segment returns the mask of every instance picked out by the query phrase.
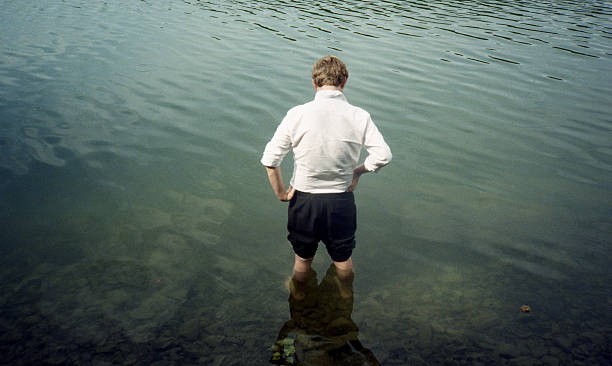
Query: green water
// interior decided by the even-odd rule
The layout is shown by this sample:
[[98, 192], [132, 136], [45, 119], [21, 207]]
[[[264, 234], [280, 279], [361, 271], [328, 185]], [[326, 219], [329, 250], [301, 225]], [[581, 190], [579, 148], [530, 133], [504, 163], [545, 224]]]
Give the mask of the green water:
[[[93, 4], [71, 0], [2, 2], [0, 68], [0, 345], [2, 364], [262, 365], [270, 363], [272, 346], [291, 315], [286, 284], [294, 257], [285, 238], [286, 206], [275, 199], [259, 161], [263, 148], [287, 110], [314, 97], [308, 74], [315, 59], [333, 53], [346, 62], [350, 75], [345, 93], [350, 102], [368, 110], [392, 149], [395, 160], [379, 173], [363, 177], [356, 193], [358, 225], [352, 310], [348, 315], [359, 331], [351, 333], [383, 365], [491, 364], [546, 365], [608, 364], [611, 358], [612, 126], [612, 8], [608, 1], [445, 1], [385, 2], [121, 1]], [[313, 356], [322, 351], [342, 355], [331, 364], [361, 365], [365, 356], [356, 349], [327, 348], [310, 329], [288, 334], [296, 345], [295, 364], [316, 364]], [[329, 259], [322, 249], [313, 263], [323, 287]], [[282, 166], [286, 177], [290, 176], [291, 161]], [[531, 306], [530, 314], [519, 311], [523, 304]]]

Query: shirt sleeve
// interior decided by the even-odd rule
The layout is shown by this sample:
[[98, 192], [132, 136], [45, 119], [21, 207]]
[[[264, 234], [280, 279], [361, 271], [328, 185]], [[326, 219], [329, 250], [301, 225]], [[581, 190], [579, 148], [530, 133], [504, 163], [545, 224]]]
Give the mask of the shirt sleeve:
[[289, 132], [287, 120], [288, 120], [287, 115], [279, 125], [273, 137], [266, 145], [261, 161], [264, 166], [271, 167], [280, 166], [284, 158], [291, 149], [291, 137]]
[[364, 162], [364, 167], [369, 171], [376, 171], [390, 162], [392, 158], [392, 154], [382, 135], [374, 124], [370, 117], [368, 115], [364, 139], [364, 146], [368, 154]]

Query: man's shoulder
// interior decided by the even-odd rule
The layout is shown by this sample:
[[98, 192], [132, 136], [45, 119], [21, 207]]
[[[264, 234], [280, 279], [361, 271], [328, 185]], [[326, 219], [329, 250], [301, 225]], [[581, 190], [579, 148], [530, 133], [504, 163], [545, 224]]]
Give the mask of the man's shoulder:
[[357, 106], [351, 104], [350, 106], [356, 111], [354, 112], [361, 114], [369, 116], [371, 114], [368, 111], [361, 107]]
[[314, 103], [314, 101], [310, 101], [299, 105], [297, 105], [289, 109], [286, 114], [288, 118], [295, 117], [296, 117], [305, 113], [310, 110], [312, 110]]
[[360, 117], [369, 118], [370, 114], [368, 111], [361, 107], [351, 103], [345, 98], [344, 99], [340, 101], [340, 102], [345, 110], [349, 111], [355, 116]]
[[[349, 118], [356, 121], [358, 120], [364, 122], [371, 119], [370, 113], [363, 108], [352, 104], [345, 99], [334, 101], [333, 107], [336, 112]], [[297, 105], [288, 110], [285, 118], [289, 121], [296, 121], [301, 119], [305, 115], [316, 113], [322, 109], [326, 110], [331, 106], [327, 103], [322, 103], [315, 99], [302, 104]]]
[[[297, 113], [310, 110], [321, 108], [327, 108], [328, 105], [316, 100], [312, 100], [305, 103], [297, 105], [291, 108], [287, 113]], [[346, 99], [344, 100], [335, 101], [335, 106], [339, 107], [343, 109], [352, 111], [356, 113], [369, 115], [369, 112], [363, 108], [350, 103]]]
[[347, 103], [348, 106], [346, 110], [348, 111], [353, 119], [356, 120], [364, 122], [371, 119], [370, 113], [368, 111], [361, 107], [353, 105], [354, 104]]
[[289, 109], [288, 113], [294, 113], [302, 111], [306, 109], [313, 104], [314, 101], [310, 101], [305, 103], [297, 105]]

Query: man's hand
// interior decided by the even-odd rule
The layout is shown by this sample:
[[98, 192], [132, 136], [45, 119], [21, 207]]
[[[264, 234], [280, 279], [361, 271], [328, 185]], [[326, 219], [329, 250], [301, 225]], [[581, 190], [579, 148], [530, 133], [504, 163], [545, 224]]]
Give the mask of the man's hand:
[[368, 172], [367, 168], [366, 170], [363, 164], [353, 170], [353, 178], [351, 183], [347, 189], [346, 192], [353, 192], [357, 187], [360, 176], [364, 173]]
[[291, 200], [294, 195], [296, 190], [291, 185], [286, 191], [284, 184], [280, 168], [278, 167], [266, 167], [270, 183], [275, 194], [279, 200], [285, 202]]
[[353, 173], [353, 178], [351, 183], [347, 189], [346, 192], [353, 192], [357, 187], [360, 176], [360, 175]]
[[287, 202], [285, 201], [290, 201], [294, 195], [296, 191], [292, 186], [289, 186], [289, 188], [287, 191], [283, 192], [282, 191], [280, 195], [277, 194], [277, 198], [278, 197], [280, 201]]

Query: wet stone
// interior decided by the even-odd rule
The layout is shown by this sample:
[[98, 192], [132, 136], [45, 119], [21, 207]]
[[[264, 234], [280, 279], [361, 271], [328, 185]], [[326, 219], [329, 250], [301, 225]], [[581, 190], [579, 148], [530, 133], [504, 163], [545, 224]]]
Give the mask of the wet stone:
[[404, 336], [410, 338], [416, 337], [418, 334], [418, 329], [414, 327], [410, 327], [404, 331]]
[[40, 322], [41, 318], [39, 315], [31, 315], [27, 317], [23, 320], [26, 324], [35, 324], [39, 322]]
[[422, 325], [424, 326], [419, 327], [419, 332], [418, 330], [419, 338], [420, 342], [423, 344], [429, 344], [432, 338], [432, 334], [433, 334], [431, 327], [426, 325]]
[[112, 362], [101, 360], [94, 360], [92, 364], [94, 366], [111, 366], [113, 365]]
[[544, 365], [549, 366], [558, 366], [559, 364], [559, 360], [556, 358], [552, 356], [543, 356], [541, 360]]
[[558, 345], [561, 349], [566, 350], [570, 350], [571, 348], [572, 341], [568, 338], [570, 337], [562, 336], [558, 336], [555, 340], [556, 345]]
[[189, 340], [194, 340], [199, 336], [200, 326], [198, 319], [191, 319], [183, 324], [179, 332], [180, 336], [181, 336]]
[[467, 347], [463, 344], [453, 344], [455, 345], [450, 345], [448, 346], [449, 348], [453, 353], [454, 354], [463, 354], [467, 351]]
[[161, 361], [157, 361], [151, 364], [151, 366], [168, 366], [172, 364], [170, 361], [164, 360], [159, 360]]
[[61, 365], [65, 364], [67, 360], [66, 356], [65, 356], [61, 354], [54, 354], [49, 357], [47, 357], [45, 358], [45, 362], [53, 365]]
[[18, 341], [22, 339], [23, 338], [23, 334], [21, 330], [17, 329], [12, 329], [14, 330], [9, 331], [4, 334], [1, 339], [6, 342], [10, 343]]
[[101, 344], [96, 347], [96, 352], [99, 353], [110, 353], [114, 351], [115, 351], [115, 344], [111, 342], [106, 343], [102, 344]]
[[201, 341], [197, 341], [195, 342], [187, 342], [183, 344], [184, 351], [190, 353], [194, 355], [199, 355], [209, 353], [210, 349], [208, 345]]
[[544, 343], [542, 341], [538, 340], [532, 340], [527, 343], [529, 351], [529, 354], [534, 357], [539, 358], [546, 354], [547, 350]]
[[218, 355], [220, 356], [216, 356], [212, 364], [214, 366], [220, 366], [224, 364], [224, 361], [226, 357], [226, 355]]
[[208, 344], [212, 346], [215, 346], [223, 343], [225, 337], [220, 335], [208, 335], [210, 336], [206, 336], [203, 340]]
[[122, 356], [122, 365], [125, 366], [133, 365], [138, 364], [139, 360], [139, 356], [135, 354], [133, 354], [129, 352], [124, 352], [121, 354], [125, 356]]
[[595, 333], [589, 332], [587, 333], [583, 333], [579, 338], [579, 340], [588, 343], [596, 344], [600, 344], [601, 345], [605, 343], [605, 338], [603, 335]]
[[497, 349], [497, 353], [503, 358], [515, 358], [519, 356], [520, 355], [519, 350], [515, 347], [511, 345], [507, 344], [500, 344]]
[[120, 352], [126, 353], [130, 351], [130, 344], [129, 344], [125, 342], [122, 342], [118, 344], [118, 347], [117, 347]]
[[155, 347], [159, 349], [166, 349], [170, 347], [174, 344], [175, 340], [172, 338], [168, 337], [164, 337], [157, 340]]
[[526, 356], [522, 356], [511, 360], [509, 365], [516, 366], [531, 366], [538, 365], [540, 364], [538, 360], [531, 357]]

